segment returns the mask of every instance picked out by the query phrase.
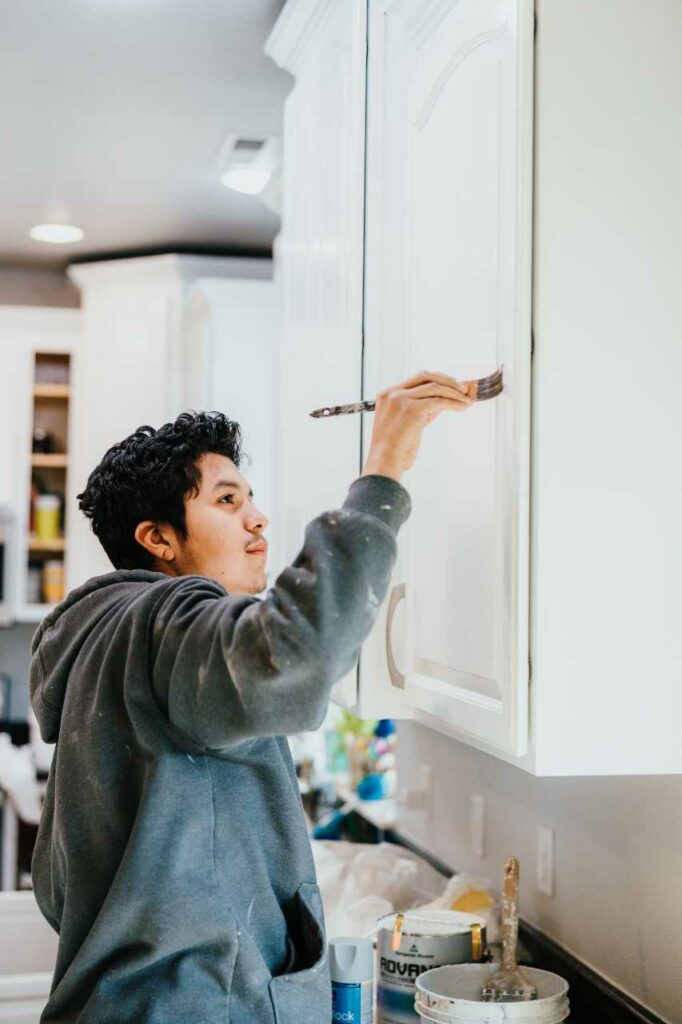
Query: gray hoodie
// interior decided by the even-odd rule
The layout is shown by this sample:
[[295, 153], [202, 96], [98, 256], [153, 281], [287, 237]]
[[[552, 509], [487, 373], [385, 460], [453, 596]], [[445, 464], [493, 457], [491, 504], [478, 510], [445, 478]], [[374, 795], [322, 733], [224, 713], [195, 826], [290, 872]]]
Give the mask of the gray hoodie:
[[200, 576], [173, 577], [141, 570], [110, 572], [79, 587], [41, 623], [33, 642], [31, 697], [44, 740], [57, 743], [33, 861], [34, 889], [41, 911], [60, 936], [52, 991], [41, 1021], [48, 1024], [329, 1024], [331, 1013], [323, 913], [294, 769], [285, 736], [321, 725], [332, 685], [352, 668], [385, 597], [396, 555], [396, 533], [410, 512], [409, 493], [394, 480], [374, 474], [354, 481], [341, 510], [322, 514], [307, 526], [303, 549], [263, 598], [228, 594], [219, 584]]

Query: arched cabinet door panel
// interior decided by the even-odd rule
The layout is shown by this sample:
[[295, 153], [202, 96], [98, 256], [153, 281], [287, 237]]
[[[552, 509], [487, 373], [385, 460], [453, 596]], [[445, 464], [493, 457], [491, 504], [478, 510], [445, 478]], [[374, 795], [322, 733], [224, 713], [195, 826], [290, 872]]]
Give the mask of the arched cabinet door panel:
[[394, 0], [370, 5], [366, 353], [376, 385], [390, 383], [375, 366], [391, 343], [400, 346], [406, 371], [442, 370], [462, 379], [483, 376], [504, 366], [505, 394], [460, 415], [445, 412], [425, 432], [416, 466], [405, 478], [414, 505], [404, 536], [406, 641], [405, 700], [432, 724], [515, 755], [525, 753], [528, 737], [528, 563], [529, 527], [531, 201], [533, 13], [531, 0]]

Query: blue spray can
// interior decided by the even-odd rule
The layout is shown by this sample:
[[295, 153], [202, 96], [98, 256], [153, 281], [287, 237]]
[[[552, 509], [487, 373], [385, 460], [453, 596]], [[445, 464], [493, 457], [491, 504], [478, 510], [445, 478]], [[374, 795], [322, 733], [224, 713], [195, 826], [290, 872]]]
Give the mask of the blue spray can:
[[372, 1024], [374, 996], [374, 948], [372, 940], [361, 938], [338, 938], [329, 941], [329, 961], [332, 991], [332, 1024]]

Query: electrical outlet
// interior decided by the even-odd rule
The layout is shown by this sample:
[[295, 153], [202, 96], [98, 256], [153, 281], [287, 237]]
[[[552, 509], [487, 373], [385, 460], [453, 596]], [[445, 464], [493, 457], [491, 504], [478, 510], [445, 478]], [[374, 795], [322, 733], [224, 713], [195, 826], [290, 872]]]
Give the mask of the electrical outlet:
[[470, 801], [470, 849], [472, 854], [479, 858], [485, 857], [485, 798], [480, 795], [472, 795]]
[[398, 801], [401, 806], [409, 810], [429, 810], [431, 803], [432, 775], [430, 765], [423, 763], [419, 766], [418, 773], [418, 779], [419, 783], [417, 787], [403, 790], [399, 795]]
[[555, 834], [552, 828], [541, 824], [538, 829], [537, 856], [537, 887], [538, 891], [550, 897], [554, 896], [554, 860]]

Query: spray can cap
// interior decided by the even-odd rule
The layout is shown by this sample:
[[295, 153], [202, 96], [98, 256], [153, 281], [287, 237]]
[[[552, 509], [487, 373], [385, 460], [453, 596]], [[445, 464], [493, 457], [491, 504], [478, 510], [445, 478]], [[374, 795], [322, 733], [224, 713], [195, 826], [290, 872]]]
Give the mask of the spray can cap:
[[330, 974], [332, 982], [345, 983], [360, 983], [373, 980], [374, 972], [374, 945], [372, 940], [367, 938], [341, 937], [330, 940], [329, 945], [329, 958]]

